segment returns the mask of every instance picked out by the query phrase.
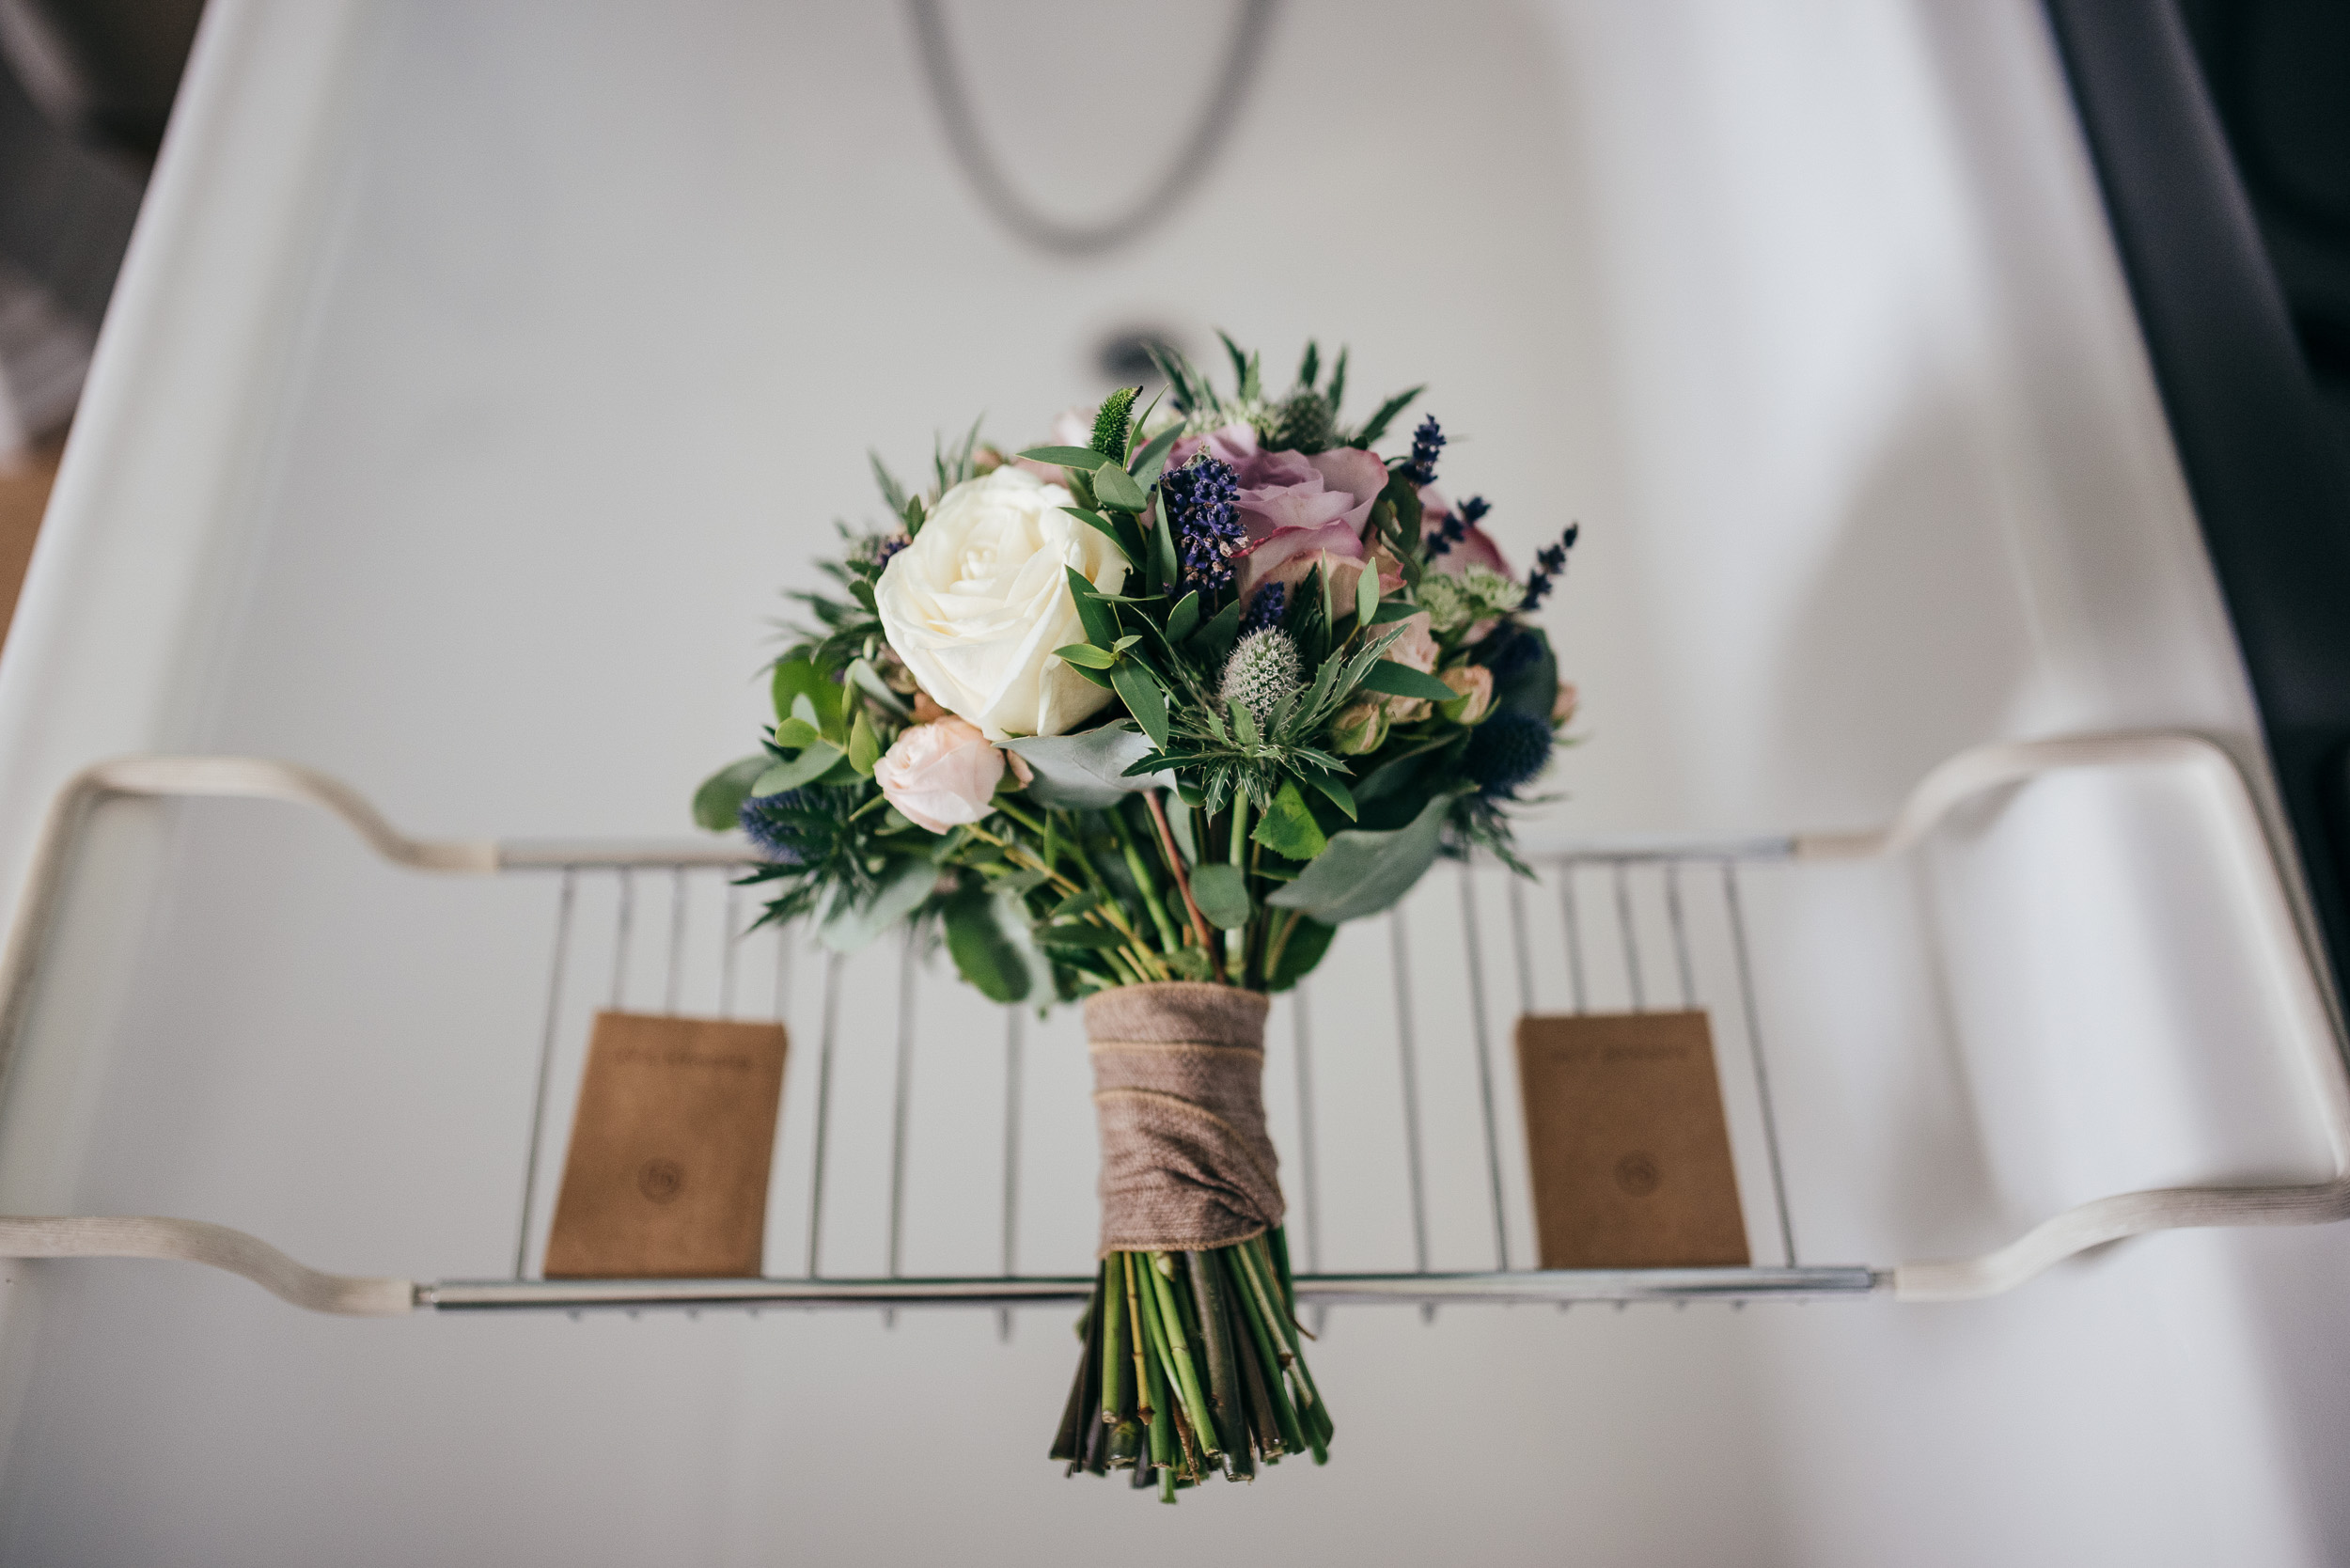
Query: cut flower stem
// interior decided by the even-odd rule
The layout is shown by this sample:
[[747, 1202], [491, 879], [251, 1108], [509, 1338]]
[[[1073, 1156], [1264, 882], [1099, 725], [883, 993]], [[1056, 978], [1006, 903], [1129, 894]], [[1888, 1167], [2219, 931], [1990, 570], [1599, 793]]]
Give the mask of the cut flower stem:
[[1326, 1458], [1332, 1425], [1304, 1362], [1286, 1280], [1286, 1246], [1277, 1231], [1202, 1251], [1111, 1252], [1103, 1262], [1085, 1320], [1085, 1345], [1054, 1457], [1090, 1474], [1132, 1466], [1136, 1488], [1155, 1487], [1165, 1502], [1220, 1470], [1228, 1481], [1246, 1481], [1286, 1454], [1312, 1452], [1318, 1464]]

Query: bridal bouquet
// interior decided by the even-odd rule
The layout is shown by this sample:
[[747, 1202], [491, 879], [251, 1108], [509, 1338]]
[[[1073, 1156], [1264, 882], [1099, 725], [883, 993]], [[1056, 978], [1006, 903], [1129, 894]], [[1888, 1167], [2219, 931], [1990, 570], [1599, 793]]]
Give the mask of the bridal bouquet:
[[808, 917], [827, 946], [846, 951], [909, 919], [939, 934], [962, 977], [994, 1001], [1084, 1004], [1103, 1151], [1101, 1265], [1082, 1326], [1085, 1348], [1052, 1453], [1073, 1472], [1126, 1468], [1167, 1499], [1217, 1469], [1237, 1480], [1288, 1454], [1325, 1459], [1333, 1423], [1303, 1354], [1261, 1085], [1266, 999], [1315, 967], [1340, 924], [1392, 906], [1442, 854], [1484, 849], [1513, 865], [1507, 809], [1543, 769], [1574, 705], [1543, 633], [1527, 621], [1564, 566], [1572, 527], [1519, 579], [1480, 527], [1483, 500], [1449, 504], [1434, 488], [1444, 435], [1430, 417], [1393, 460], [1372, 449], [1420, 388], [1389, 399], [1358, 426], [1341, 424], [1345, 354], [1324, 380], [1311, 344], [1286, 396], [1264, 396], [1258, 359], [1227, 341], [1237, 383], [1228, 396], [1179, 354], [1161, 355], [1166, 404], [1136, 410], [1138, 388], [1064, 416], [1055, 444], [1008, 456], [969, 437], [934, 457], [934, 485], [913, 495], [873, 462], [895, 527], [850, 539], [845, 557], [823, 565], [838, 591], [799, 595], [818, 623], [773, 668], [775, 723], [760, 750], [705, 782], [694, 805], [703, 826], [742, 829], [761, 855], [769, 920]]

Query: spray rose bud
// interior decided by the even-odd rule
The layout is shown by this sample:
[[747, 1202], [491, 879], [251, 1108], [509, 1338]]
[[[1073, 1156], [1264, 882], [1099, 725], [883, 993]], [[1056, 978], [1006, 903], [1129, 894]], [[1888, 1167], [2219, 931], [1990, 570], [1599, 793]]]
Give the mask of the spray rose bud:
[[1562, 726], [1570, 722], [1574, 715], [1578, 702], [1577, 687], [1569, 682], [1561, 682], [1559, 685], [1551, 716], [1554, 728]]
[[1006, 770], [1004, 754], [989, 744], [978, 728], [955, 716], [907, 728], [876, 764], [873, 777], [891, 806], [910, 821], [933, 833], [944, 834], [956, 825], [979, 822], [992, 810], [992, 797]]
[[1474, 726], [1484, 717], [1492, 704], [1493, 680], [1491, 669], [1483, 666], [1470, 665], [1445, 671], [1439, 678], [1459, 696], [1440, 705], [1446, 719], [1465, 726]]
[[1376, 750], [1386, 740], [1389, 724], [1385, 703], [1376, 698], [1355, 702], [1340, 712], [1332, 721], [1331, 739], [1334, 749], [1341, 755], [1354, 756], [1365, 755]]

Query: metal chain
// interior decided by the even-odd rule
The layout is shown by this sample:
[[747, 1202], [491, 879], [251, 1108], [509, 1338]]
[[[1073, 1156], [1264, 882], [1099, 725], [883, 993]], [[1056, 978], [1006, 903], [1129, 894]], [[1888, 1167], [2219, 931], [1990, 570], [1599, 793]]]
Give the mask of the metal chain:
[[1237, 116], [1272, 23], [1277, 0], [1242, 0], [1224, 62], [1210, 100], [1181, 149], [1156, 181], [1123, 213], [1094, 223], [1067, 223], [1041, 212], [1014, 188], [980, 132], [955, 60], [939, 0], [907, 0], [926, 79], [955, 160], [990, 213], [1019, 239], [1046, 253], [1073, 258], [1100, 255], [1134, 241], [1160, 222], [1202, 180]]

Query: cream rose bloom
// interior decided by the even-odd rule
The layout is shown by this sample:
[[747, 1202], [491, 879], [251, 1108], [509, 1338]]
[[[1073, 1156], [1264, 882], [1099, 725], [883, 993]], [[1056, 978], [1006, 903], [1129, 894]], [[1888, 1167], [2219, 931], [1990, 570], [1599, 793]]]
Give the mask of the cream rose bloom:
[[1110, 702], [1112, 694], [1068, 668], [1051, 651], [1086, 638], [1063, 570], [1069, 566], [1106, 593], [1120, 591], [1127, 572], [1123, 557], [1106, 537], [1058, 509], [1073, 503], [1068, 489], [1010, 464], [948, 491], [911, 543], [892, 557], [875, 589], [876, 604], [889, 644], [936, 703], [978, 727], [990, 741], [1064, 732]]

